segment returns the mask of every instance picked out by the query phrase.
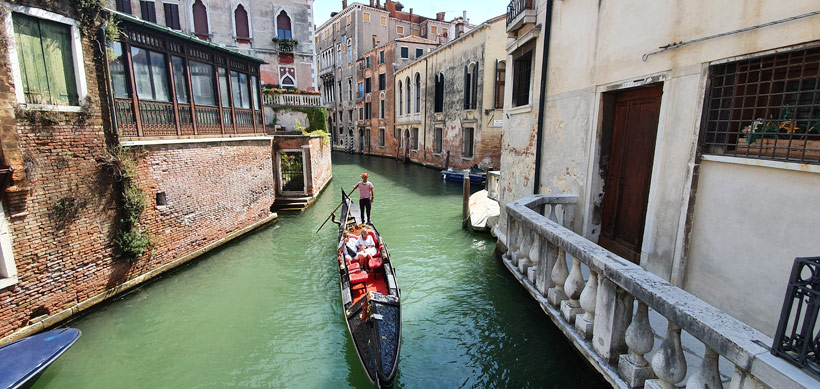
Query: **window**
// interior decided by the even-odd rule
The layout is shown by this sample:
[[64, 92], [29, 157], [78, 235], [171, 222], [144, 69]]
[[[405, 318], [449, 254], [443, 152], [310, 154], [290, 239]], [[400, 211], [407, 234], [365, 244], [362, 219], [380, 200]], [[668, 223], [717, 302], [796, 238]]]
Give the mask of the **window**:
[[231, 71], [231, 85], [234, 107], [244, 109], [250, 109], [250, 99], [248, 81], [248, 76], [244, 73], [239, 73], [235, 71]]
[[359, 107], [358, 110], [358, 119], [361, 120], [359, 121], [364, 120], [364, 111], [363, 107]]
[[380, 147], [384, 147], [385, 145], [385, 129], [383, 128], [379, 128], [378, 133], [378, 146]]
[[418, 28], [413, 28], [412, 31], [412, 35], [415, 36], [419, 36], [420, 33]]
[[243, 5], [239, 4], [236, 8], [234, 12], [235, 32], [235, 38], [246, 39], [250, 38], [250, 32], [248, 19], [248, 15]]
[[219, 86], [220, 92], [221, 104], [223, 108], [229, 108], [230, 106], [229, 84], [227, 70], [220, 67], [218, 70]]
[[425, 51], [421, 48], [417, 48], [416, 51], [416, 58], [423, 56], [424, 52]]
[[381, 73], [378, 77], [378, 85], [379, 91], [381, 91], [385, 90], [385, 81], [386, 83], [385, 73]]
[[421, 97], [420, 99], [421, 93], [420, 92], [421, 85], [420, 74], [416, 72], [415, 83], [414, 94], [415, 100], [414, 98], [415, 103], [414, 112], [419, 114], [420, 110], [420, 103]]
[[704, 153], [803, 163], [820, 164], [820, 51], [820, 47], [802, 50], [784, 51], [772, 55], [709, 66], [709, 87], [704, 105], [703, 120], [705, 130], [701, 140]]
[[117, 98], [130, 98], [129, 87], [130, 80], [125, 68], [126, 60], [124, 55], [122, 43], [118, 42], [115, 42], [112, 47], [112, 53], [110, 54], [109, 69], [114, 97]]
[[208, 21], [207, 10], [201, 0], [196, 0], [192, 6], [193, 17], [194, 21], [194, 31], [196, 35], [209, 35], [209, 30]]
[[[338, 57], [337, 66], [341, 67], [342, 63], [343, 53], [342, 46], [340, 43], [337, 47], [337, 51]], [[345, 40], [343, 36], [343, 41]]]
[[400, 139], [400, 135], [401, 129], [397, 128], [395, 128], [394, 131], [394, 140], [395, 138], [398, 142]]
[[[38, 18], [14, 12], [12, 18], [21, 85], [17, 85], [22, 92], [22, 96], [18, 93], [18, 101], [30, 104], [65, 105], [79, 106], [78, 86], [74, 67], [82, 65], [81, 53], [72, 51], [72, 27], [66, 24]], [[73, 34], [80, 34], [77, 30]]]
[[431, 33], [433, 34], [437, 34], [437, 26], [431, 26]]
[[434, 112], [443, 112], [444, 94], [444, 77], [443, 73], [439, 73], [435, 78], [435, 83], [434, 106]]
[[348, 62], [349, 61], [353, 61], [353, 53], [352, 42], [352, 38], [348, 38], [347, 45]]
[[512, 104], [514, 107], [526, 105], [530, 103], [529, 96], [531, 78], [532, 58], [532, 50], [530, 50], [514, 60], [513, 89]]
[[167, 67], [164, 54], [131, 46], [131, 52], [134, 74], [134, 81], [136, 85], [138, 99], [147, 100], [170, 102]]
[[380, 110], [379, 117], [380, 119], [384, 119], [385, 117], [385, 100], [380, 100]]
[[384, 50], [381, 50], [379, 53], [379, 64], [384, 64], [385, 62], [385, 54]]
[[[193, 100], [195, 104], [200, 105], [217, 106], [214, 78], [214, 73], [212, 65], [195, 61], [189, 61], [189, 66], [191, 74], [191, 80]], [[238, 108], [240, 104], [237, 99], [237, 91], [239, 88], [234, 84], [234, 102]], [[235, 72], [231, 72], [233, 77]]]
[[156, 16], [155, 5], [154, 1], [140, 1], [141, 14], [141, 18], [146, 21], [149, 21], [155, 23], [157, 22]]
[[364, 12], [363, 15], [363, 21], [369, 23], [370, 21], [371, 16], [370, 13]]
[[350, 25], [352, 20], [352, 15], [350, 14], [348, 14], [346, 18], [346, 24]]
[[363, 98], [364, 96], [364, 83], [362, 82], [360, 82], [356, 85], [358, 85], [358, 90], [357, 97], [359, 98]]
[[406, 113], [410, 114], [411, 110], [411, 82], [409, 77], [407, 77], [405, 83], [407, 87], [406, 102]]
[[497, 61], [496, 65], [496, 69], [494, 101], [494, 108], [499, 109], [503, 109], [504, 103], [505, 74], [505, 69], [506, 65], [505, 61]]
[[404, 27], [400, 25], [399, 24], [396, 28], [397, 35], [398, 34], [404, 34]]
[[365, 88], [364, 92], [367, 93], [371, 93], [372, 81], [371, 83], [372, 78], [370, 77], [369, 77], [365, 79]]
[[292, 34], [291, 19], [285, 11], [281, 11], [278, 15], [276, 19], [277, 27], [277, 37], [284, 39], [292, 39]]
[[348, 111], [349, 121], [352, 122], [353, 122], [353, 109], [351, 109]]
[[338, 83], [339, 97], [339, 101], [343, 101], [343, 92], [342, 83], [340, 80]]
[[476, 103], [477, 97], [477, 70], [478, 66], [477, 63], [472, 63], [465, 68], [464, 85], [464, 109], [475, 109], [477, 105]]
[[370, 56], [367, 56], [365, 59], [365, 68], [367, 68], [369, 69], [371, 65], [371, 60]]
[[419, 133], [419, 129], [414, 127], [411, 131], [411, 146], [412, 150], [418, 150], [419, 148], [419, 141], [418, 137]]
[[403, 114], [403, 90], [402, 83], [403, 82], [399, 81], [398, 86], [398, 114], [401, 115]]
[[188, 102], [188, 93], [186, 71], [185, 63], [183, 58], [172, 56], [172, 66], [176, 99], [178, 103], [187, 104]]
[[251, 92], [253, 100], [253, 108], [256, 109], [261, 109], [261, 106], [259, 100], [259, 88], [258, 81], [256, 76], [251, 76], [251, 86], [252, 90]]
[[386, 18], [385, 16], [381, 16], [380, 19], [380, 24], [383, 26], [387, 25], [386, 24]]
[[348, 83], [349, 99], [347, 99], [353, 101], [353, 94], [352, 79], [350, 79], [349, 78]]
[[167, 27], [176, 30], [181, 30], [179, 15], [179, 8], [178, 4], [168, 3], [164, 3], [165, 22]]
[[464, 128], [462, 143], [462, 158], [472, 158], [474, 150], [473, 147], [474, 139], [473, 141], [474, 132], [474, 128], [469, 128]]
[[116, 0], [116, 10], [124, 13], [131, 14], [131, 5], [130, 0]]
[[371, 102], [366, 102], [364, 107], [365, 115], [365, 119], [368, 120], [371, 118]]
[[401, 47], [400, 56], [402, 58], [409, 58], [409, 51], [408, 47]]
[[441, 154], [442, 152], [442, 135], [443, 131], [442, 128], [435, 128], [434, 131], [434, 135], [433, 150], [434, 154]]
[[370, 128], [366, 128], [365, 131], [365, 146], [368, 148], [370, 148], [371, 142], [371, 135]]

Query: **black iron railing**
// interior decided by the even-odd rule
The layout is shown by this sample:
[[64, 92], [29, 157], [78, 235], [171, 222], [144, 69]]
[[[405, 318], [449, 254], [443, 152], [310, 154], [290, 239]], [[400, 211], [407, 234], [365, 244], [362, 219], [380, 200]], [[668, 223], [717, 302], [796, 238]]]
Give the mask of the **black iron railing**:
[[820, 375], [820, 340], [817, 335], [820, 328], [817, 324], [820, 307], [820, 256], [811, 258], [796, 258], [794, 262], [772, 349], [773, 354], [796, 364], [815, 374]]
[[526, 9], [533, 9], [534, 0], [512, 0], [509, 4], [507, 8], [507, 25], [511, 24], [516, 18], [519, 15]]

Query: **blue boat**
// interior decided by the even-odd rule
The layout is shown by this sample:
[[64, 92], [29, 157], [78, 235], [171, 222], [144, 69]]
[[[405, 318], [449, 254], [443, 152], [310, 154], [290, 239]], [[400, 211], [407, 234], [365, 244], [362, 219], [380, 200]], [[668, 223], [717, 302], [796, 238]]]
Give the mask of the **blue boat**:
[[474, 184], [483, 184], [486, 180], [486, 172], [481, 171], [471, 172], [467, 169], [463, 170], [449, 169], [441, 170], [441, 175], [443, 180], [460, 182], [464, 182], [463, 181], [464, 174], [469, 174], [470, 182]]
[[0, 347], [0, 388], [29, 388], [53, 362], [78, 340], [81, 334], [80, 330], [72, 328], [61, 328], [52, 330], [21, 339], [4, 346]]

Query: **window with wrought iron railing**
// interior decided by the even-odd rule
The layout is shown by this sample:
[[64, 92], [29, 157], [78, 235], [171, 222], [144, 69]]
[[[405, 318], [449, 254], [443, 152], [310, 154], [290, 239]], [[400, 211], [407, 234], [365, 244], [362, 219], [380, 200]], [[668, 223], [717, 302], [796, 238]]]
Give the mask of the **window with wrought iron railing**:
[[702, 146], [704, 153], [803, 163], [820, 164], [820, 48], [781, 52], [773, 55], [714, 65], [710, 69], [709, 84], [704, 105]]

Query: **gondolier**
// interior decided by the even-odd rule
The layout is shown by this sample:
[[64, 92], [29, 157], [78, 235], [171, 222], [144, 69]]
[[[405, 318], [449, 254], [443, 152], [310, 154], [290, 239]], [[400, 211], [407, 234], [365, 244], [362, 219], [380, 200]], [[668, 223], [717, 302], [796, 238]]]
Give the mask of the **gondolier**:
[[368, 173], [362, 173], [361, 175], [362, 181], [358, 182], [350, 192], [355, 191], [358, 187], [360, 195], [359, 203], [360, 211], [360, 220], [363, 224], [371, 222], [370, 213], [371, 205], [374, 200], [374, 187], [372, 183], [368, 181]]

